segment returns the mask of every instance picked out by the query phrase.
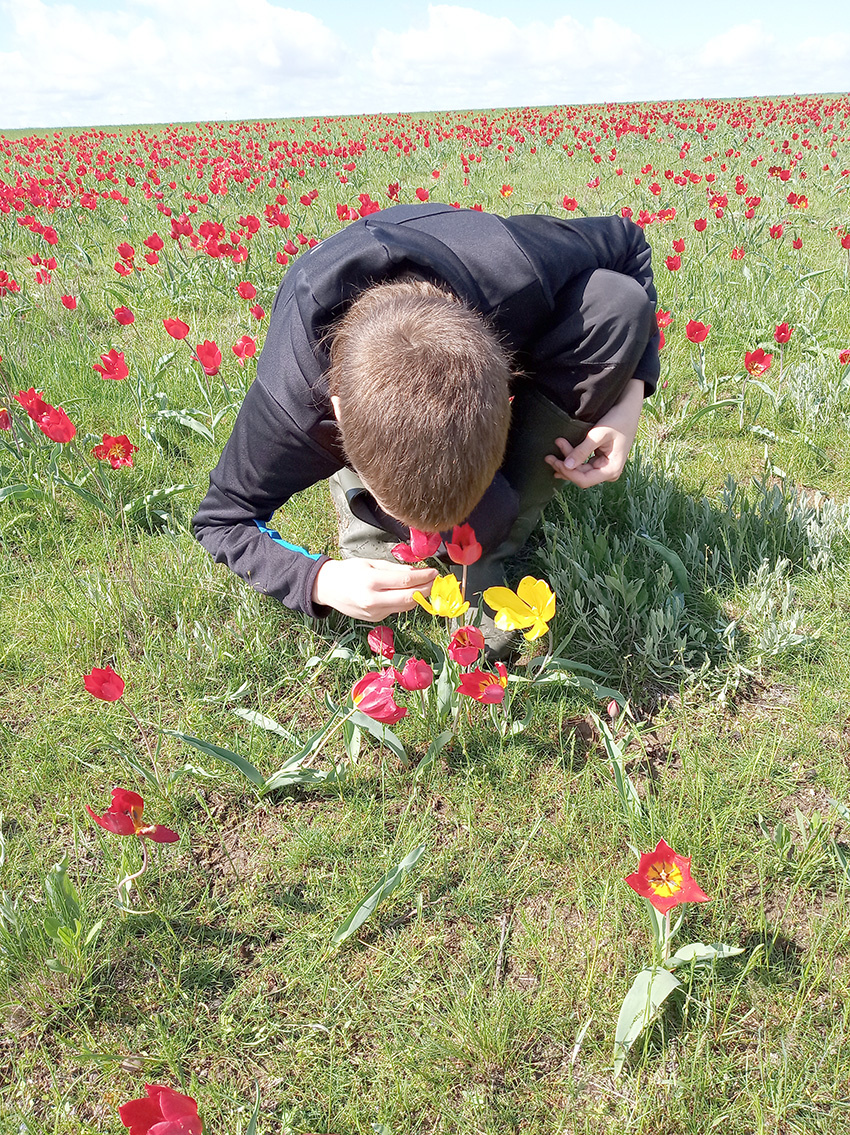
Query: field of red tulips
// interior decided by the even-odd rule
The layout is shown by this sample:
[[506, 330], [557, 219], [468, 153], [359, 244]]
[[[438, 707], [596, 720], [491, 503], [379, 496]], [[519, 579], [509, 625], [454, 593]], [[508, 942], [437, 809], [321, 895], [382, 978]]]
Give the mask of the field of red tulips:
[[[6, 133], [0, 143], [0, 1134], [355, 1133], [504, 1132], [829, 1135], [844, 1129], [850, 1088], [850, 311], [850, 95], [813, 96]], [[631, 217], [653, 246], [662, 379], [643, 416], [636, 451], [618, 484], [564, 491], [548, 512], [520, 607], [539, 633], [512, 674], [469, 670], [480, 649], [472, 627], [440, 640], [421, 610], [371, 634], [343, 618], [315, 622], [286, 610], [211, 563], [189, 524], [255, 372], [277, 287], [292, 264], [342, 227], [394, 204], [436, 201], [487, 212]], [[289, 502], [274, 519], [286, 539], [333, 555], [338, 534], [323, 484]], [[409, 713], [389, 691], [409, 690]]]

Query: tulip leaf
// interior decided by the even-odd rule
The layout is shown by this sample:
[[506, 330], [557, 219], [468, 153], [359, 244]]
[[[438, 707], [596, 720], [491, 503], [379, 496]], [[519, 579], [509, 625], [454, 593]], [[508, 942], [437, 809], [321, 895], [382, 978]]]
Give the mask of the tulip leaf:
[[45, 889], [49, 907], [53, 913], [62, 925], [71, 926], [82, 917], [78, 895], [73, 885], [67, 875], [68, 857], [66, 854], [60, 861], [50, 868], [45, 880]]
[[449, 660], [446, 656], [436, 684], [436, 705], [439, 718], [447, 717], [453, 710], [456, 699], [454, 683], [454, 671]]
[[416, 768], [414, 775], [414, 779], [418, 778], [421, 773], [432, 765], [440, 753], [453, 737], [453, 730], [447, 730], [440, 733], [437, 737], [433, 739], [429, 747], [425, 756]]
[[373, 913], [382, 900], [390, 895], [402, 883], [409, 871], [418, 861], [424, 853], [426, 845], [422, 844], [407, 854], [401, 862], [387, 872], [364, 898], [358, 904], [338, 928], [333, 936], [331, 944], [337, 948], [353, 934]]
[[287, 765], [266, 779], [262, 788], [262, 795], [286, 787], [312, 787], [339, 778], [335, 773], [316, 769], [304, 769]]
[[674, 423], [670, 430], [671, 433], [675, 431], [680, 435], [687, 433], [697, 420], [710, 413], [726, 407], [739, 406], [741, 401], [737, 398], [720, 400], [703, 407], [691, 414], [678, 423]]
[[644, 531], [637, 533], [638, 538], [642, 540], [658, 554], [670, 567], [679, 589], [684, 596], [690, 593], [690, 585], [685, 565], [677, 553], [651, 537]]
[[90, 505], [107, 514], [111, 515], [113, 511], [112, 507], [104, 502], [103, 500], [80, 485], [64, 477], [54, 474], [54, 480], [56, 484], [70, 490]]
[[367, 732], [382, 744], [391, 750], [399, 759], [405, 768], [410, 768], [410, 762], [405, 749], [398, 737], [385, 725], [376, 721], [360, 711], [357, 711], [351, 715], [350, 722]]
[[631, 1047], [648, 1026], [654, 1022], [660, 1014], [663, 1001], [682, 984], [665, 968], [646, 968], [637, 975], [621, 1006], [615, 1033], [614, 1066], [614, 1076], [619, 1076]]
[[722, 960], [745, 952], [743, 947], [736, 947], [721, 943], [715, 943], [710, 945], [700, 942], [696, 942], [680, 947], [665, 963], [668, 968], [672, 970], [683, 964], [691, 963], [702, 965], [717, 960]]
[[0, 503], [6, 500], [13, 499], [20, 499], [24, 498], [31, 499], [46, 498], [47, 494], [42, 490], [25, 484], [12, 484], [0, 488]]
[[171, 735], [204, 753], [228, 764], [239, 771], [250, 781], [256, 785], [263, 786], [267, 783], [262, 773], [244, 757], [229, 750], [184, 733], [176, 731], [168, 731]]
[[272, 719], [256, 711], [240, 707], [235, 707], [230, 711], [247, 722], [267, 731], [272, 732], [291, 742], [297, 741], [295, 735]]

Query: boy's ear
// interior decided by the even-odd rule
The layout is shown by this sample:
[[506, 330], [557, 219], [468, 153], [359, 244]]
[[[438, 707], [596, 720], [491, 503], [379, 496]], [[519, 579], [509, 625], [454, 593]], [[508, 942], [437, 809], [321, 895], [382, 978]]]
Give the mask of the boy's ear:
[[330, 399], [335, 419], [339, 422], [340, 418], [340, 400], [338, 396], [332, 395], [331, 394]]

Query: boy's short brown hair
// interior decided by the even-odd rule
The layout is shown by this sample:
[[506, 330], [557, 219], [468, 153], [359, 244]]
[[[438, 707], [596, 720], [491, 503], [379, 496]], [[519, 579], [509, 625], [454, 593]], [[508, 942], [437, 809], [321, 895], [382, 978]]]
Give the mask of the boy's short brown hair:
[[344, 448], [352, 466], [386, 511], [406, 525], [427, 531], [443, 531], [464, 520], [480, 500], [502, 462], [510, 419], [509, 389], [511, 376], [508, 358], [482, 317], [452, 294], [424, 280], [404, 279], [369, 287], [356, 299], [334, 330], [330, 348], [329, 392], [339, 399], [338, 417]]

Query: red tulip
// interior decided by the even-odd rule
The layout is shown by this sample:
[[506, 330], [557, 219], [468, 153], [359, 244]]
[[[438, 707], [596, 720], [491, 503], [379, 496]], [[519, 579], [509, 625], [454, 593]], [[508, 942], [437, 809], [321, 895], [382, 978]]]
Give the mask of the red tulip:
[[469, 666], [475, 661], [485, 645], [484, 635], [478, 627], [470, 626], [463, 626], [456, 631], [451, 640], [448, 647], [448, 654], [455, 663], [462, 666]]
[[420, 187], [415, 190], [415, 194], [419, 201], [424, 203], [428, 201], [430, 196], [429, 191], [421, 187]]
[[850, 349], [846, 349], [839, 352], [839, 361], [840, 365], [844, 366], [850, 363]]
[[189, 334], [189, 325], [178, 319], [163, 319], [164, 328], [171, 337], [177, 340], [182, 340]]
[[578, 206], [577, 199], [568, 196], [564, 196], [562, 203], [563, 208], [567, 211], [575, 211]]
[[772, 354], [767, 354], [762, 348], [758, 348], [751, 352], [746, 352], [745, 357], [745, 368], [752, 376], [761, 376], [769, 370], [772, 364], [773, 358]]
[[663, 329], [669, 327], [672, 322], [672, 313], [669, 311], [658, 310], [656, 314], [656, 321], [658, 329]]
[[470, 671], [461, 675], [460, 684], [457, 691], [478, 701], [489, 704], [499, 704], [503, 701], [507, 684], [507, 671], [503, 663], [495, 663], [500, 674], [496, 675], [480, 670]]
[[129, 373], [123, 353], [113, 348], [108, 353], [101, 356], [101, 364], [93, 364], [93, 369], [100, 373], [103, 379], [118, 380], [126, 379]]
[[46, 411], [37, 422], [42, 432], [52, 441], [63, 444], [72, 441], [76, 434], [76, 427], [70, 420], [64, 410], [60, 407], [47, 406]]
[[663, 915], [677, 905], [688, 902], [700, 902], [711, 901], [693, 880], [690, 871], [690, 858], [679, 855], [661, 839], [654, 852], [641, 854], [638, 870], [626, 877], [625, 881], [638, 894], [648, 899], [652, 906]]
[[433, 672], [431, 666], [422, 660], [410, 658], [405, 664], [398, 678], [399, 684], [406, 690], [411, 691], [422, 690], [430, 687], [433, 682]]
[[681, 266], [681, 259], [679, 255], [668, 255], [665, 262], [669, 271], [674, 272], [679, 270]]
[[72, 295], [63, 295], [61, 298], [61, 302], [65, 308], [71, 311], [75, 310], [78, 302], [76, 297]]
[[122, 260], [131, 261], [135, 255], [135, 251], [132, 245], [126, 242], [118, 244], [117, 249], [118, 253]]
[[379, 626], [371, 629], [367, 636], [367, 640], [369, 647], [374, 654], [379, 655], [391, 661], [394, 656], [395, 651], [394, 646], [394, 635], [392, 629], [387, 626]]
[[107, 830], [120, 835], [134, 835], [151, 839], [155, 842], [166, 843], [179, 841], [179, 834], [161, 825], [152, 825], [143, 823], [144, 801], [137, 793], [116, 787], [112, 791], [112, 800], [108, 810], [99, 817], [89, 805], [85, 805], [87, 811], [97, 824]]
[[119, 1107], [119, 1114], [122, 1124], [131, 1130], [129, 1135], [202, 1135], [202, 1123], [198, 1115], [198, 1105], [194, 1099], [161, 1085], [146, 1085], [147, 1098], [132, 1100]]
[[0, 430], [6, 431], [11, 430], [12, 424], [11, 417], [7, 408], [3, 406], [0, 406]]
[[25, 391], [20, 391], [14, 395], [14, 399], [19, 403], [33, 421], [37, 422], [46, 414], [50, 407], [43, 399], [43, 393], [35, 391], [34, 386]]
[[114, 470], [122, 466], [133, 466], [133, 453], [137, 452], [138, 448], [130, 442], [126, 435], [112, 436], [104, 433], [102, 443], [95, 446], [92, 450], [93, 455], [99, 460], [107, 460]]
[[236, 288], [237, 293], [242, 299], [247, 301], [255, 298], [257, 293], [255, 286], [250, 281], [243, 281]]
[[114, 310], [114, 315], [119, 324], [126, 326], [131, 324], [134, 322], [135, 318], [134, 314], [130, 308], [125, 306], [120, 306]]
[[695, 320], [690, 320], [686, 326], [686, 337], [693, 343], [698, 344], [704, 342], [708, 335], [711, 325], [707, 325]]
[[794, 329], [788, 326], [788, 324], [783, 322], [776, 326], [774, 335], [775, 341], [779, 344], [785, 344], [789, 341]]
[[707, 225], [707, 220], [704, 218], [699, 218], [694, 221], [694, 229], [698, 232], [702, 232], [706, 229]]
[[164, 243], [161, 237], [155, 232], [143, 241], [143, 243], [151, 252], [156, 253], [162, 250]]
[[784, 229], [784, 227], [782, 223], [770, 226], [769, 231], [771, 238], [778, 239], [782, 237]]
[[232, 346], [232, 350], [237, 357], [240, 365], [244, 366], [245, 360], [254, 356], [256, 352], [256, 341], [251, 337], [246, 334]]
[[259, 303], [249, 308], [250, 313], [259, 321], [263, 319], [265, 315], [265, 310]]
[[206, 340], [202, 343], [197, 345], [195, 353], [193, 357], [200, 363], [206, 375], [211, 377], [217, 375], [219, 371], [222, 359], [221, 352], [214, 341]]
[[446, 543], [446, 550], [452, 562], [462, 565], [469, 565], [478, 561], [482, 554], [482, 546], [477, 542], [473, 528], [468, 523], [453, 528], [452, 541]]
[[396, 674], [390, 667], [381, 672], [369, 672], [356, 682], [352, 689], [352, 699], [356, 708], [370, 717], [384, 724], [394, 724], [408, 713], [407, 709], [396, 704], [393, 697], [392, 688], [396, 679]]
[[104, 669], [93, 668], [91, 672], [84, 676], [84, 685], [87, 691], [98, 699], [111, 702], [119, 700], [124, 692], [125, 684], [123, 680], [108, 664]]

